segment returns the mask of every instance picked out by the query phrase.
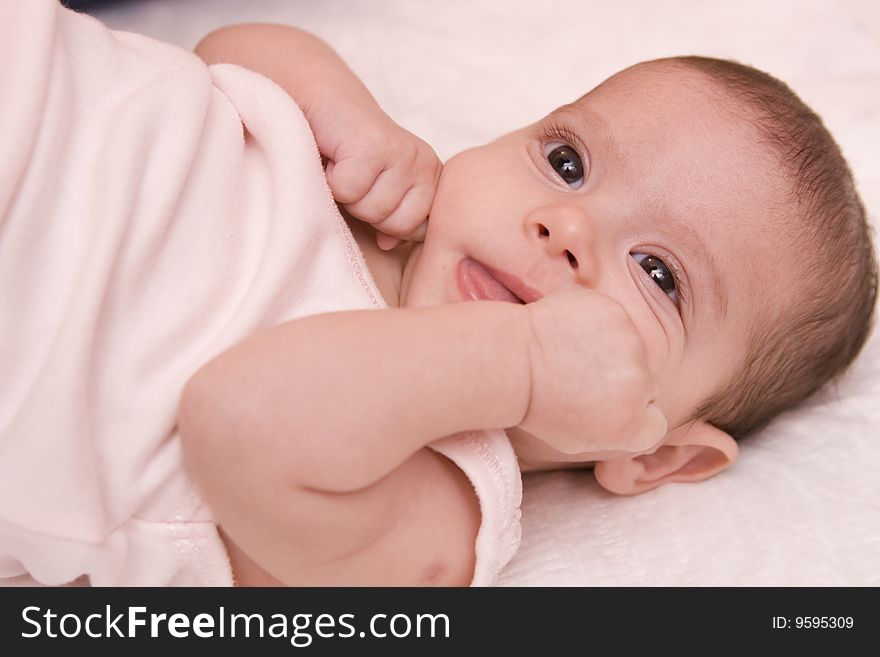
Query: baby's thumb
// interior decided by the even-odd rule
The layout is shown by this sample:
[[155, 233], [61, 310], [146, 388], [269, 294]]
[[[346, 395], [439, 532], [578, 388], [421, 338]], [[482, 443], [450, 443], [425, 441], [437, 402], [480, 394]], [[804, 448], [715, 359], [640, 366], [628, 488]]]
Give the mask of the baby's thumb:
[[424, 241], [428, 225], [428, 221], [424, 220], [405, 238], [409, 241]]
[[[378, 246], [384, 250], [389, 250], [406, 241], [419, 242], [424, 241], [427, 229], [427, 220], [423, 220], [415, 229], [409, 233], [399, 237], [383, 231], [376, 227], [376, 238]], [[382, 222], [378, 223], [381, 227]]]
[[393, 236], [378, 230], [376, 232], [376, 238], [378, 246], [383, 250], [390, 250], [402, 243], [408, 241], [415, 241], [419, 242], [424, 241], [427, 228], [427, 221], [424, 221], [412, 232], [404, 238]]
[[641, 452], [650, 450], [657, 446], [665, 437], [668, 429], [668, 423], [665, 415], [656, 402], [652, 401], [647, 404], [644, 414], [642, 424], [634, 439], [632, 447], [632, 451]]
[[390, 250], [402, 243], [404, 240], [400, 238], [392, 236], [377, 230], [376, 233], [376, 238], [379, 248], [386, 251]]

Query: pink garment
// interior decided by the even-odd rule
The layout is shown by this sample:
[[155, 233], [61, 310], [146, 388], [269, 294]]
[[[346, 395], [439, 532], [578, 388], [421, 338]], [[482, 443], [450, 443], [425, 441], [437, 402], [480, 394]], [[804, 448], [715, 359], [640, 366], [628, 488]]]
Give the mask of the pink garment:
[[521, 539], [521, 510], [522, 490], [521, 475], [516, 457], [506, 433], [502, 430], [476, 431], [447, 437], [434, 442], [429, 446], [450, 459], [467, 475], [473, 485], [478, 498], [481, 512], [481, 523], [475, 545], [476, 561], [471, 586], [488, 586], [493, 584], [501, 570], [510, 560], [519, 547]]
[[[0, 300], [0, 578], [27, 575], [42, 584], [59, 585], [87, 576], [92, 585], [232, 585], [230, 565], [210, 513], [182, 467], [175, 418], [180, 392], [188, 377], [208, 359], [263, 326], [321, 312], [385, 306], [359, 249], [329, 194], [312, 134], [300, 110], [278, 86], [257, 74], [227, 64], [207, 68], [195, 55], [139, 35], [109, 31], [95, 19], [62, 9], [56, 0], [0, 1]], [[483, 513], [473, 584], [490, 584], [519, 544], [520, 475], [510, 443], [500, 430], [442, 440], [437, 448], [458, 464], [474, 483]]]

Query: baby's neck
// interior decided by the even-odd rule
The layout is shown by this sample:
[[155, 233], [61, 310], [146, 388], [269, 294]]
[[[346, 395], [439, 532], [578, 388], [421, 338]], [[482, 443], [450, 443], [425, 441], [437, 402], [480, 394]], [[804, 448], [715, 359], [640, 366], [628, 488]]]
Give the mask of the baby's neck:
[[415, 243], [404, 243], [388, 251], [384, 251], [377, 246], [376, 239], [376, 230], [368, 224], [352, 217], [340, 207], [340, 212], [347, 223], [355, 240], [363, 253], [369, 271], [373, 278], [386, 303], [390, 307], [399, 307], [402, 277], [404, 269]]

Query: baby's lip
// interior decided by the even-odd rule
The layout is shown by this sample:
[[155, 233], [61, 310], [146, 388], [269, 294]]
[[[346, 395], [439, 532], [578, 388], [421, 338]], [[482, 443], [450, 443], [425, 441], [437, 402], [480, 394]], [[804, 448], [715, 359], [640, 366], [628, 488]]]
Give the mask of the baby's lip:
[[527, 285], [517, 277], [501, 270], [495, 269], [473, 259], [466, 257], [459, 264], [457, 272], [457, 280], [460, 292], [467, 299], [487, 299], [523, 303], [527, 304], [542, 298], [543, 294]]
[[540, 299], [544, 296], [541, 292], [529, 286], [516, 276], [505, 272], [487, 267], [494, 277], [510, 290], [526, 304], [531, 303]]

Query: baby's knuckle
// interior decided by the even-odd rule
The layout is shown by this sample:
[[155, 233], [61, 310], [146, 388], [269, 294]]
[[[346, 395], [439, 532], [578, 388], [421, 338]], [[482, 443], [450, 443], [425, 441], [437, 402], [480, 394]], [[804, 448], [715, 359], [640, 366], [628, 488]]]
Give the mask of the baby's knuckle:
[[345, 179], [338, 179], [330, 186], [335, 200], [341, 203], [346, 204], [355, 203], [362, 195], [358, 187], [353, 181]]
[[377, 155], [381, 155], [386, 153], [389, 147], [389, 143], [382, 131], [372, 129], [370, 130], [365, 130], [360, 136], [358, 147], [359, 152], [364, 156], [373, 157]]
[[624, 306], [615, 301], [609, 308], [609, 314], [611, 320], [621, 333], [627, 336], [631, 336], [635, 331], [631, 316]]
[[378, 227], [384, 232], [397, 236], [402, 236], [409, 232], [408, 227], [408, 218], [394, 212], [394, 214], [384, 216], [378, 223]]
[[614, 335], [622, 337], [627, 337], [631, 329], [631, 322], [628, 313], [619, 303], [605, 303], [598, 317], [605, 328]]
[[647, 354], [645, 343], [637, 331], [634, 330], [624, 337], [630, 360], [636, 364], [641, 365], [645, 362]]
[[397, 150], [399, 158], [411, 168], [419, 164], [419, 150], [417, 144], [410, 140], [402, 141]]
[[348, 209], [351, 214], [364, 222], [375, 226], [381, 222], [382, 217], [376, 212], [375, 208], [368, 205], [358, 204]]
[[434, 198], [436, 192], [436, 188], [432, 181], [422, 181], [414, 185], [410, 193], [416, 198], [420, 207], [424, 206], [426, 211], [425, 216], [427, 215]]
[[613, 389], [619, 406], [630, 408], [643, 397], [644, 378], [636, 368], [630, 367], [620, 367], [614, 381]]
[[619, 434], [622, 430], [628, 426], [631, 418], [631, 414], [627, 409], [625, 405], [617, 403], [611, 405], [611, 409], [605, 415], [605, 422], [604, 432], [610, 434]]
[[426, 168], [434, 169], [439, 162], [439, 159], [434, 151], [427, 143], [419, 141], [416, 145], [416, 153], [419, 160], [423, 162]]

